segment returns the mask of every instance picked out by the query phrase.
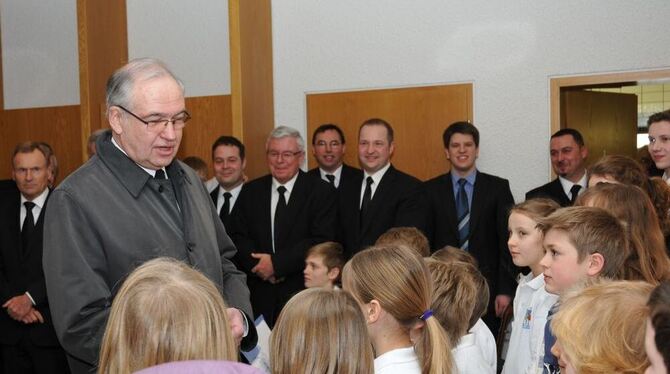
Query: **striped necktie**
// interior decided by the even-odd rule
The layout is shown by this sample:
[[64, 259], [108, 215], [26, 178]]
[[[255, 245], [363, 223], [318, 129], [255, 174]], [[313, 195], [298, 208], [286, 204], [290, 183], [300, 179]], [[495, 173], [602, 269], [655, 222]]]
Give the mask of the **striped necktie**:
[[469, 238], [469, 222], [470, 214], [467, 194], [465, 189], [466, 179], [462, 178], [458, 180], [459, 186], [456, 201], [456, 207], [458, 222], [459, 244], [460, 248], [464, 250], [468, 250]]

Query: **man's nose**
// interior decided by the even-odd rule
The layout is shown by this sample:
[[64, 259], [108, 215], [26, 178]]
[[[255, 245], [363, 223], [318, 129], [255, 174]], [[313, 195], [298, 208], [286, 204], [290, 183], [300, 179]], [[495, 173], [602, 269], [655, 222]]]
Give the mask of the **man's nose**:
[[172, 140], [176, 139], [176, 131], [174, 126], [174, 122], [169, 121], [161, 133], [161, 137], [166, 138], [164, 139]]

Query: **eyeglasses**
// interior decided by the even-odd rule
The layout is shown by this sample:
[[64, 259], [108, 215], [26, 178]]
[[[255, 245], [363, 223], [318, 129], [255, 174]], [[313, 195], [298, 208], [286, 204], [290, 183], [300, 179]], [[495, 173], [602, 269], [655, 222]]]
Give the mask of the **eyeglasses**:
[[183, 111], [176, 115], [171, 119], [160, 119], [147, 121], [141, 118], [129, 110], [120, 105], [115, 105], [138, 120], [147, 126], [148, 129], [152, 131], [161, 131], [171, 122], [176, 130], [184, 128], [186, 123], [191, 119], [190, 115], [187, 111]]
[[302, 151], [290, 152], [291, 151], [281, 152], [274, 151], [270, 151], [266, 153], [270, 158], [277, 159], [281, 156], [281, 158], [288, 161], [292, 161], [294, 158], [302, 153]]

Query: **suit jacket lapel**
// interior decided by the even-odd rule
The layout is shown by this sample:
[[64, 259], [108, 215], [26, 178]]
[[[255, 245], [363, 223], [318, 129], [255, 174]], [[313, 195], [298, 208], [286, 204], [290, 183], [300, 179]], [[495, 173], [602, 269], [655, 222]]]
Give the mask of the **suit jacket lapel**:
[[438, 230], [448, 229], [451, 230], [454, 236], [458, 238], [458, 225], [454, 191], [453, 188], [452, 178], [450, 173], [446, 173], [441, 180], [446, 196], [444, 199], [441, 199], [443, 203], [439, 208], [446, 212], [447, 218], [447, 228], [441, 227], [435, 228]]
[[210, 197], [211, 197], [215, 207], [216, 207], [218, 199], [219, 192], [220, 186], [218, 186], [210, 193]]
[[17, 194], [17, 197], [14, 202], [8, 207], [10, 211], [8, 215], [11, 219], [7, 223], [8, 232], [13, 238], [12, 242], [16, 245], [12, 248], [7, 248], [7, 251], [12, 253], [18, 259], [22, 258], [22, 244], [21, 233], [20, 210], [20, 194]]
[[485, 182], [482, 178], [481, 173], [477, 172], [475, 179], [471, 208], [470, 216], [469, 231], [471, 236], [481, 215], [483, 209], [485, 197], [487, 192], [487, 186]]
[[564, 190], [560, 181], [557, 177], [550, 185], [554, 195], [556, 196], [560, 196], [560, 200], [561, 200], [560, 204], [563, 205], [570, 205], [570, 200], [568, 196], [566, 195]]

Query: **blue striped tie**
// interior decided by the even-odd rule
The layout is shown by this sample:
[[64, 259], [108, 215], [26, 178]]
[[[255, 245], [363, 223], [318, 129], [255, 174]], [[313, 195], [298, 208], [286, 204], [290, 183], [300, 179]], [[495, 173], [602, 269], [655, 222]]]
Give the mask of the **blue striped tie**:
[[462, 178], [458, 180], [459, 187], [456, 200], [456, 208], [458, 221], [459, 243], [460, 248], [464, 250], [468, 250], [469, 238], [469, 220], [470, 216], [468, 198], [465, 189], [466, 179]]

